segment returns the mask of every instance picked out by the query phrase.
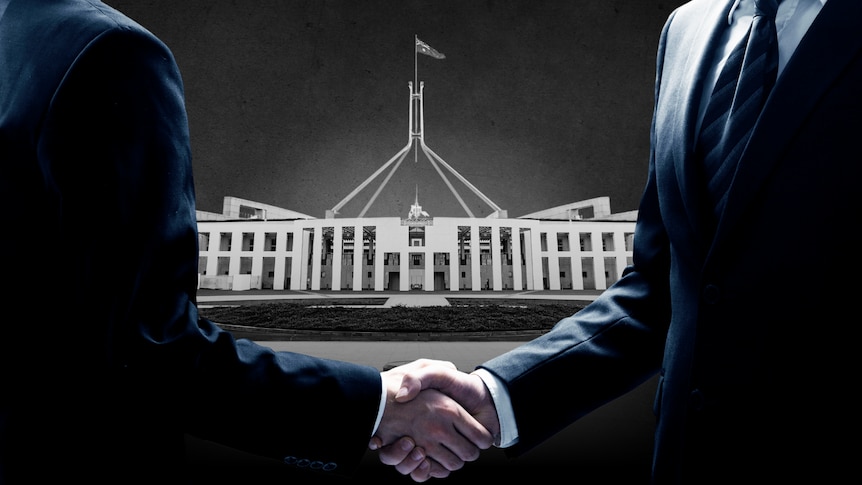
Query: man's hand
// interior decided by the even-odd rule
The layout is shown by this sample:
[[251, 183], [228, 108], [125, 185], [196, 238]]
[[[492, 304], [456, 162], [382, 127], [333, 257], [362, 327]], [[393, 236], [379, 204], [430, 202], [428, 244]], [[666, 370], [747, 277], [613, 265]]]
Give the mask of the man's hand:
[[[418, 468], [427, 472], [428, 476], [446, 476], [449, 472], [460, 469], [465, 462], [477, 459], [481, 450], [489, 448], [493, 443], [493, 435], [456, 401], [441, 392], [431, 389], [414, 393], [407, 399], [396, 401], [395, 397], [402, 385], [404, 376], [409, 372], [417, 372], [426, 367], [445, 369], [451, 372], [458, 372], [450, 362], [421, 360], [380, 373], [387, 389], [387, 402], [380, 425], [375, 436], [369, 445], [372, 449], [380, 447], [385, 456], [381, 456], [381, 462], [396, 465], [396, 469], [405, 474]], [[402, 437], [410, 437], [418, 449], [406, 449], [403, 439], [397, 446], [390, 446]], [[414, 478], [427, 479], [427, 475], [418, 475]], [[426, 459], [416, 460], [423, 453]]]
[[[422, 482], [430, 478], [445, 478], [451, 473], [433, 459], [427, 458], [424, 449], [416, 445], [412, 438], [405, 436], [400, 438], [394, 443], [384, 447], [389, 452], [380, 456], [381, 463], [394, 466], [396, 470], [405, 475], [410, 474], [414, 481]], [[369, 442], [369, 449], [378, 450], [382, 448], [382, 440], [375, 435]]]
[[[478, 376], [461, 372], [450, 362], [421, 359], [382, 373], [395, 404], [408, 404], [418, 399], [423, 403], [429, 390], [436, 389], [459, 402], [461, 411], [465, 411], [484, 427], [485, 433], [477, 433], [468, 420], [460, 424], [461, 428], [457, 433], [471, 442], [475, 449], [450, 435], [447, 439], [459, 450], [454, 454], [464, 461], [472, 461], [478, 458], [479, 450], [489, 448], [493, 443], [493, 437], [499, 433], [499, 422], [490, 394], [482, 381]], [[414, 434], [404, 435], [396, 442], [378, 432], [369, 443], [369, 448], [379, 450], [380, 461], [393, 466], [402, 474], [410, 474], [414, 481], [421, 482], [433, 477], [444, 477], [457, 468], [452, 467], [459, 464], [451, 456], [437, 449], [431, 452], [425, 448], [428, 441], [419, 438]], [[438, 392], [432, 392], [429, 397], [439, 404], [443, 404]], [[458, 408], [450, 408], [449, 412], [458, 411]], [[397, 382], [391, 389], [389, 382]], [[454, 426], [449, 432], [459, 429]], [[469, 455], [470, 451], [475, 451], [475, 455]], [[389, 404], [383, 418], [389, 410]], [[434, 444], [435, 439], [429, 441]]]

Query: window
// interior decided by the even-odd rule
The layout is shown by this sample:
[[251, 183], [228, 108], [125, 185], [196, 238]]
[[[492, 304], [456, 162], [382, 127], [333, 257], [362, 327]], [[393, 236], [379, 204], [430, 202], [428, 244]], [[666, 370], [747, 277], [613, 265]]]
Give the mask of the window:
[[570, 250], [569, 243], [569, 233], [557, 233], [557, 249], [562, 252]]
[[614, 251], [615, 247], [613, 239], [613, 233], [602, 233], [602, 245], [603, 251]]
[[208, 251], [209, 247], [209, 243], [210, 237], [208, 232], [199, 233], [198, 239], [199, 241], [199, 251]]
[[276, 251], [276, 234], [269, 232], [270, 233], [265, 233], [264, 238], [265, 239], [264, 246], [264, 251]]
[[242, 235], [242, 251], [254, 251], [254, 233], [243, 232]]

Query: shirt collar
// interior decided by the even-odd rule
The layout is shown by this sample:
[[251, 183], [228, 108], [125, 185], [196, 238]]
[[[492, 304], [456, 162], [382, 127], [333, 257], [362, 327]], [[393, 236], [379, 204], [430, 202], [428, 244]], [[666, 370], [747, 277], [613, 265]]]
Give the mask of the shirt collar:
[[[753, 9], [753, 0], [735, 0], [729, 11], [728, 16], [728, 25], [733, 25], [734, 14], [743, 2], [747, 2], [751, 4]], [[793, 3], [795, 9], [795, 5], [799, 3], [799, 0], [783, 0], [783, 3], [788, 4]], [[826, 4], [827, 0], [810, 0], [812, 1], [816, 1], [820, 3], [821, 7]]]

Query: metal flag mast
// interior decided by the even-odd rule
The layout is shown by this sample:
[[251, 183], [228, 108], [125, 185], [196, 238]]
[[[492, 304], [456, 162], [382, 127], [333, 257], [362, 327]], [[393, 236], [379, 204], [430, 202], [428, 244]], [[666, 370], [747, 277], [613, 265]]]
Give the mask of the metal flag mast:
[[414, 153], [414, 161], [418, 163], [418, 150], [422, 150], [428, 160], [470, 218], [475, 217], [460, 195], [440, 167], [444, 168], [448, 171], [497, 213], [500, 217], [506, 217], [506, 212], [481, 192], [425, 144], [424, 135], [424, 82], [418, 82], [418, 53], [422, 53], [437, 59], [445, 59], [444, 55], [431, 47], [414, 35], [414, 81], [407, 83], [410, 90], [409, 124], [408, 143], [398, 152], [330, 210], [326, 211], [326, 218], [334, 218], [342, 207], [352, 199], [390, 166], [392, 167], [358, 216], [362, 218], [374, 202], [380, 193], [400, 166], [406, 156], [412, 149]]

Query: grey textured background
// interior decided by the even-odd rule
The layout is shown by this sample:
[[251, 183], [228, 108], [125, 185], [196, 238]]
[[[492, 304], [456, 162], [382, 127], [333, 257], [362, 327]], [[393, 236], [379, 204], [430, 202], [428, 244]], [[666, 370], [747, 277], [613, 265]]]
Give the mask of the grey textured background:
[[[163, 39], [175, 54], [185, 81], [199, 209], [220, 212], [224, 195], [256, 200], [321, 217], [408, 143], [409, 81], [414, 80], [414, 34], [447, 56], [444, 60], [418, 55], [418, 78], [425, 83], [426, 143], [483, 193], [513, 216], [597, 196], [610, 196], [613, 211], [635, 210], [645, 180], [657, 42], [666, 17], [681, 1], [538, 0], [352, 1], [107, 0]], [[434, 217], [466, 215], [427, 160], [409, 156], [366, 215], [371, 216], [406, 215], [418, 189], [421, 206]], [[382, 180], [381, 176], [340, 211], [345, 218], [357, 216]], [[477, 217], [492, 211], [457, 183], [457, 189]]]

